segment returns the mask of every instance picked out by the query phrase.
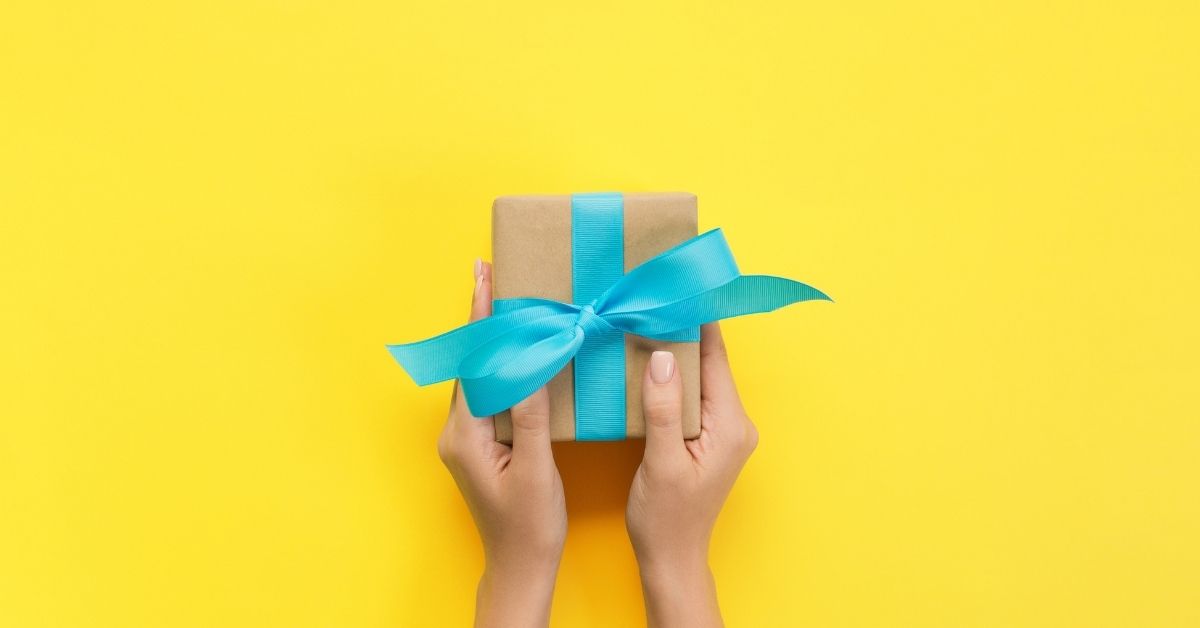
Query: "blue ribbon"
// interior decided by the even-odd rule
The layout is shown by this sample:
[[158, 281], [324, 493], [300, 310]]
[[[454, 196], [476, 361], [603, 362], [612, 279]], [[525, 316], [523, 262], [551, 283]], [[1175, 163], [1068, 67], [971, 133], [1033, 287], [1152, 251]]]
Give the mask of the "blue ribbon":
[[[623, 331], [616, 328], [605, 328], [586, 335], [574, 358], [575, 439], [580, 441], [623, 440], [626, 432], [625, 373], [625, 344]], [[619, 193], [572, 194], [572, 274], [573, 304], [585, 307], [598, 298], [624, 275], [623, 196]]]
[[459, 378], [471, 414], [481, 418], [508, 409], [547, 383], [578, 353], [588, 337], [614, 330], [669, 342], [698, 342], [700, 325], [727, 318], [769, 311], [804, 300], [832, 300], [818, 289], [789, 279], [764, 275], [741, 275], [721, 230], [716, 228], [680, 244], [633, 269], [589, 302], [568, 304], [539, 298], [496, 299], [491, 316], [425, 340], [408, 344], [389, 345], [387, 349], [419, 386]]

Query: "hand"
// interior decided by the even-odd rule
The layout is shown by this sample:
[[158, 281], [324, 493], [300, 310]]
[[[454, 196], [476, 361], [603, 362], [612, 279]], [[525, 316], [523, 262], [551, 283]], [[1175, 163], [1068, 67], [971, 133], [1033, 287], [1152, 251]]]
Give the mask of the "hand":
[[682, 386], [671, 352], [654, 352], [644, 374], [643, 401], [646, 424], [646, 440], [644, 458], [633, 480], [626, 511], [627, 526], [640, 569], [649, 626], [722, 626], [713, 578], [708, 565], [708, 546], [714, 523], [740, 471], [757, 444], [757, 431], [745, 413], [734, 384], [719, 327], [715, 323], [702, 326], [701, 355], [701, 401], [702, 423], [699, 439], [684, 441], [681, 422]]
[[[513, 446], [496, 443], [493, 417], [472, 418], [457, 382], [449, 415], [438, 442], [438, 453], [454, 478], [467, 503], [482, 538], [486, 566], [477, 591], [476, 626], [547, 626], [553, 589], [566, 535], [566, 509], [562, 483], [553, 459], [549, 433], [549, 398], [544, 388], [512, 408]], [[491, 265], [477, 260], [475, 268], [476, 281], [470, 318], [473, 322], [491, 314]]]

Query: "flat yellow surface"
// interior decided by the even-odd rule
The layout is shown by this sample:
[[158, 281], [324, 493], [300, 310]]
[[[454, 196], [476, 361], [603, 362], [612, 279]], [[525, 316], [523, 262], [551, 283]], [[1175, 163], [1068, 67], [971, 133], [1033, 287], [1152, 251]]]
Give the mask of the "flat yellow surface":
[[[745, 272], [782, 274], [815, 284], [838, 299], [726, 323], [734, 370], [763, 439], [718, 522], [711, 559], [730, 626], [1189, 627], [1200, 625], [1200, 217], [1200, 26], [1196, 2], [838, 3], [502, 3], [478, 7], [431, 3], [230, 0], [178, 3], [7, 2], [0, 10], [0, 619], [2, 627], [295, 627], [454, 626], [468, 623], [482, 557], [471, 521], [433, 446], [451, 387], [416, 388], [383, 350], [384, 343], [419, 339], [463, 322], [475, 256], [488, 254], [490, 200], [501, 193], [684, 190], [700, 195], [702, 227], [723, 226]], [[623, 528], [623, 498], [641, 443], [557, 447], [568, 490], [571, 529], [552, 614], [555, 626], [625, 626], [644, 621], [635, 565]]]

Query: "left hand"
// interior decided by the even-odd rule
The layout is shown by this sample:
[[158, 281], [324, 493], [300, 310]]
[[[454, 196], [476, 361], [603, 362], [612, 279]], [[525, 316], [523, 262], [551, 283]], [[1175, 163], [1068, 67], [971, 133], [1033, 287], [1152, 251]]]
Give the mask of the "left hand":
[[[544, 387], [511, 409], [513, 428], [513, 446], [496, 442], [493, 417], [477, 418], [471, 416], [457, 381], [447, 422], [438, 440], [438, 453], [453, 476], [471, 512], [482, 539], [486, 565], [477, 593], [476, 626], [548, 626], [551, 597], [566, 535], [567, 519], [563, 486], [553, 459], [549, 431], [549, 399]], [[470, 318], [471, 322], [491, 315], [491, 265], [477, 260], [475, 268], [475, 286]]]
[[655, 628], [669, 626], [704, 627], [722, 625], [714, 579], [708, 564], [708, 547], [715, 522], [742, 468], [758, 443], [758, 432], [747, 415], [737, 393], [718, 323], [702, 325], [700, 377], [701, 381], [701, 431], [699, 439], [684, 441], [682, 427], [682, 381], [671, 352], [654, 351], [645, 372], [642, 394], [646, 420], [646, 442], [643, 462], [634, 476], [626, 512], [627, 526], [639, 565], [645, 596], [648, 625]]

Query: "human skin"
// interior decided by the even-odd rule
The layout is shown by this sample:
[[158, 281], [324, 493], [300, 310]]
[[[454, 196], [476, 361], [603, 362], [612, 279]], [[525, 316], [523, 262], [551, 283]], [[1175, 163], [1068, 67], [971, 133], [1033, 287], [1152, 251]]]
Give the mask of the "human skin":
[[[726, 497], [759, 438], [738, 397], [718, 325], [702, 326], [701, 352], [702, 426], [699, 439], [684, 441], [682, 430], [682, 384], [671, 352], [654, 352], [644, 373], [643, 398], [647, 432], [644, 457], [632, 483], [626, 513], [627, 528], [639, 566], [649, 627], [656, 628], [722, 626], [713, 576], [708, 564], [708, 547], [713, 527]], [[553, 459], [549, 431], [549, 399], [544, 388], [512, 408], [513, 446], [496, 443], [493, 419], [471, 417], [460, 388], [456, 386], [447, 422], [438, 440], [438, 452], [465, 498], [484, 543], [485, 568], [477, 590], [476, 626], [548, 626], [554, 584], [565, 540], [567, 521], [562, 483]], [[470, 321], [491, 315], [491, 266], [477, 259]]]
[[[553, 459], [549, 430], [549, 399], [544, 387], [511, 409], [514, 442], [511, 446], [496, 442], [493, 417], [474, 418], [468, 410], [461, 388], [456, 385], [447, 422], [438, 440], [438, 453], [454, 478], [472, 514], [484, 546], [485, 568], [477, 589], [476, 626], [518, 627], [547, 626], [556, 575], [566, 535], [567, 521], [562, 482]], [[477, 320], [491, 314], [491, 265], [476, 260], [474, 292], [469, 320]]]
[[643, 460], [632, 483], [626, 510], [627, 529], [637, 557], [645, 600], [648, 625], [653, 628], [682, 626], [701, 628], [723, 625], [717, 601], [714, 578], [708, 564], [708, 547], [715, 521], [746, 460], [757, 445], [758, 433], [744, 410], [733, 381], [722, 336], [716, 323], [702, 326], [701, 353], [701, 433], [697, 439], [684, 441], [682, 433], [682, 386], [673, 355], [666, 351], [654, 352], [645, 372], [642, 392], [646, 427], [646, 444]]

